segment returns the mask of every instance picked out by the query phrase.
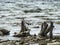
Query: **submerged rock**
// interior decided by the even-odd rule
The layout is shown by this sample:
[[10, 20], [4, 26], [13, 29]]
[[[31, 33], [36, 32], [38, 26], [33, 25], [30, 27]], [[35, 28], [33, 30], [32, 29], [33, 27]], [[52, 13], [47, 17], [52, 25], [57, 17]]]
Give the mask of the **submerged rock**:
[[23, 11], [26, 13], [36, 13], [37, 12], [38, 13], [42, 11], [42, 9], [38, 8], [37, 9], [25, 10]]

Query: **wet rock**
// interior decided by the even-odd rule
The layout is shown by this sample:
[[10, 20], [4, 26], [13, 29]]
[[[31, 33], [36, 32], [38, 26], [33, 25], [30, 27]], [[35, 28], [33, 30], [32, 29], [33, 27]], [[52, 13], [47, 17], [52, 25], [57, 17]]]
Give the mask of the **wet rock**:
[[5, 29], [0, 29], [1, 36], [2, 35], [9, 35], [9, 32], [11, 32]]
[[20, 33], [12, 36], [17, 37], [25, 37], [30, 35], [31, 34], [24, 32], [22, 32]]
[[32, 27], [35, 28], [39, 28], [39, 26], [34, 26], [36, 27]]
[[9, 32], [11, 32], [5, 29], [0, 29], [0, 36], [7, 35], [9, 35]]
[[22, 41], [18, 44], [22, 45], [26, 42]]
[[22, 37], [24, 35], [20, 34], [17, 34], [13, 35], [13, 37]]
[[17, 33], [18, 32], [14, 32], [15, 36]]

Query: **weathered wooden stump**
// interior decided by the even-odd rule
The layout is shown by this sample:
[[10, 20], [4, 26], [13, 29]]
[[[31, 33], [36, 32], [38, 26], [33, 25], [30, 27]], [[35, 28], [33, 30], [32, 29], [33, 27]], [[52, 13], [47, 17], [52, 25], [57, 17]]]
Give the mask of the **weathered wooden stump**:
[[21, 31], [17, 34], [13, 36], [16, 37], [23, 37], [31, 35], [30, 34], [30, 32], [28, 28], [26, 27], [24, 19], [23, 19], [21, 23]]
[[46, 30], [48, 26], [48, 25], [45, 21], [43, 24], [42, 22], [40, 34], [39, 35], [43, 36], [43, 37], [47, 35], [43, 33], [46, 31]]
[[[53, 22], [50, 22], [50, 25], [46, 30], [44, 34], [47, 34], [48, 32], [51, 40], [52, 38], [53, 40], [53, 33], [52, 32], [54, 27]], [[50, 32], [51, 33], [49, 33], [49, 32]]]
[[48, 25], [46, 22], [42, 23], [41, 27], [41, 31], [39, 35], [43, 37], [47, 37], [48, 32], [49, 34], [49, 38], [52, 39], [53, 39], [53, 31], [52, 33], [54, 26], [52, 21], [51, 20], [49, 28]]
[[26, 29], [24, 18], [21, 23], [21, 31], [19, 32], [22, 32], [27, 31], [27, 27]]

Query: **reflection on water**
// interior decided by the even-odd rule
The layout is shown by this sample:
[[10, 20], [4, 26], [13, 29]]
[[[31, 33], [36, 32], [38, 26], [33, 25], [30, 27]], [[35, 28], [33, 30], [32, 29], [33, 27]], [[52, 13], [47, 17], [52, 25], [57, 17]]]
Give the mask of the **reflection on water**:
[[[50, 21], [50, 20], [54, 21], [54, 25], [55, 27], [53, 32], [55, 36], [56, 34], [57, 36], [57, 31], [59, 33], [60, 28], [60, 24], [56, 24], [56, 22], [60, 21], [60, 5], [59, 7], [60, 3], [60, 2], [54, 1], [46, 2], [48, 1], [43, 1], [37, 0], [39, 1], [35, 0], [0, 0], [0, 28], [4, 28], [11, 31], [9, 36], [6, 37], [5, 35], [3, 38], [1, 37], [0, 38], [4, 39], [4, 38], [13, 39], [14, 38], [15, 40], [15, 37], [10, 37], [12, 36], [14, 32], [19, 32], [20, 30], [21, 23], [20, 25], [21, 21], [21, 18], [24, 17], [26, 22], [30, 23], [32, 25], [27, 25], [27, 27], [31, 29], [31, 32], [29, 33], [34, 34], [35, 34], [36, 32], [37, 36], [40, 30], [40, 28], [41, 22], [46, 21]], [[37, 27], [35, 26], [39, 26], [39, 28], [34, 28], [32, 27]], [[26, 12], [27, 12], [27, 13], [26, 14]], [[32, 32], [33, 32], [34, 33], [32, 33]]]

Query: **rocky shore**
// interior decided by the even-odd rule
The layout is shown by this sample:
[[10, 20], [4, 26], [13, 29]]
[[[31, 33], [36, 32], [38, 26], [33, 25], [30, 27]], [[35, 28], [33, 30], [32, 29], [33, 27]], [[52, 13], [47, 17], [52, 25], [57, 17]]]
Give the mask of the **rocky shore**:
[[[0, 45], [60, 45], [59, 41], [60, 43], [60, 37], [58, 36], [53, 36], [53, 33], [52, 33], [54, 26], [52, 21], [50, 21], [50, 26], [48, 26], [47, 22], [43, 22], [41, 26], [41, 30], [39, 34], [37, 36], [36, 34], [32, 35], [30, 34], [30, 30], [27, 28], [25, 24], [26, 24], [24, 18], [23, 18], [21, 22], [21, 31], [18, 33], [15, 32], [13, 36], [15, 37], [19, 37], [21, 39], [17, 40], [0, 40]], [[0, 32], [0, 36], [8, 35], [10, 31], [9, 31], [5, 29], [1, 29]], [[49, 32], [49, 36], [47, 35]]]
[[34, 36], [29, 36], [25, 37], [20, 37], [20, 40], [0, 40], [0, 45], [60, 45], [60, 39], [56, 38], [58, 39], [54, 39], [52, 40], [40, 37], [40, 39], [37, 35], [36, 37]]

